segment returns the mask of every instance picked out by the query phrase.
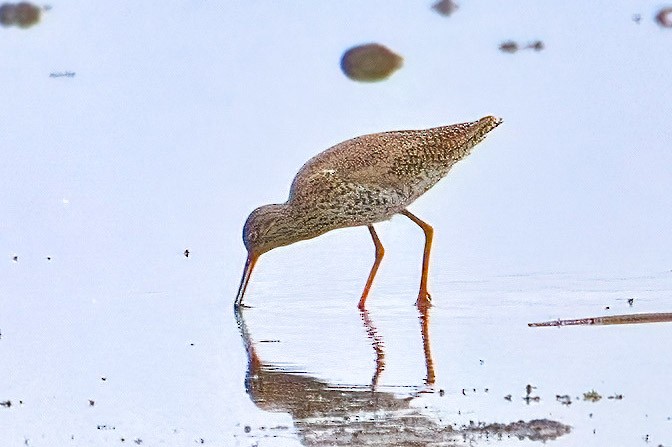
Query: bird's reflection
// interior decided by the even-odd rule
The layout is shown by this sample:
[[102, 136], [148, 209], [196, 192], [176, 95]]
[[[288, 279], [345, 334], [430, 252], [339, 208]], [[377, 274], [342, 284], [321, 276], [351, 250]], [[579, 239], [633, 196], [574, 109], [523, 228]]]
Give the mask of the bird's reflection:
[[[385, 362], [384, 343], [370, 317], [369, 312], [365, 309], [361, 309], [360, 314], [368, 336], [374, 349], [376, 357], [376, 368], [372, 378], [371, 384], [372, 390], [375, 390], [380, 376], [385, 367]], [[426, 369], [425, 383], [429, 388], [435, 383], [435, 376], [430, 346], [429, 325], [429, 307], [421, 307], [419, 310], [419, 319], [421, 326], [421, 330]]]
[[385, 363], [384, 344], [382, 339], [378, 333], [376, 328], [371, 320], [369, 313], [366, 309], [361, 309], [360, 314], [363, 322], [366, 329], [367, 335], [371, 341], [376, 357], [375, 361], [376, 367], [371, 382], [371, 388], [374, 392], [380, 376], [385, 367]]
[[[377, 389], [379, 378], [385, 367], [384, 343], [367, 311], [361, 311], [361, 318], [375, 353], [375, 367], [370, 384], [349, 386], [331, 384], [305, 373], [288, 369], [285, 364], [276, 364], [264, 361], [259, 356], [244, 317], [245, 308], [235, 308], [235, 315], [248, 359], [245, 388], [252, 401], [262, 410], [289, 413], [292, 417], [302, 444], [311, 446], [378, 445], [414, 446], [438, 442], [462, 445], [467, 440], [473, 441], [474, 436], [512, 433], [512, 424], [496, 424], [455, 428], [423, 413], [410, 403], [421, 394], [433, 391], [435, 376], [429, 341], [429, 308], [419, 309], [419, 316], [426, 367], [425, 384], [404, 388], [407, 397], [400, 397], [394, 393]], [[560, 423], [544, 419], [527, 423], [520, 422], [523, 431], [515, 435], [523, 438], [543, 440], [552, 439], [568, 432], [570, 428]]]

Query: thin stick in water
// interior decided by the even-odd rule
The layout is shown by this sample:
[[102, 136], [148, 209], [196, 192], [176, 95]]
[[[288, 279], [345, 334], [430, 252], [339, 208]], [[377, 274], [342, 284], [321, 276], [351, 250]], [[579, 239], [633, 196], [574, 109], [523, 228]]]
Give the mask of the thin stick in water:
[[561, 319], [543, 322], [528, 323], [528, 327], [558, 326], [581, 325], [604, 325], [627, 324], [655, 323], [660, 322], [672, 322], [672, 313], [644, 313], [640, 314], [630, 314], [595, 317], [575, 319]]

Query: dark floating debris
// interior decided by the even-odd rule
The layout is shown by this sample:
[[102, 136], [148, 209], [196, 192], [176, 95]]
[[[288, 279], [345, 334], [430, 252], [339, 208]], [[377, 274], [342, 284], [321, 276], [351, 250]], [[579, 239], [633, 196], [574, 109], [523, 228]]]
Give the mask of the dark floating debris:
[[543, 41], [539, 40], [538, 40], [528, 44], [525, 48], [527, 49], [531, 49], [535, 51], [540, 51], [544, 49], [545, 47]]
[[70, 78], [75, 77], [76, 73], [74, 72], [67, 71], [65, 72], [54, 72], [50, 73], [49, 77], [53, 78], [68, 77]]
[[449, 16], [453, 14], [460, 6], [451, 0], [439, 0], [431, 7], [439, 14], [445, 16]]
[[401, 67], [403, 63], [403, 58], [384, 46], [379, 44], [371, 43], [351, 48], [344, 53], [341, 59], [341, 68], [345, 75], [352, 80], [364, 82], [372, 82], [384, 80]]
[[525, 400], [528, 405], [532, 402], [539, 402], [541, 397], [537, 396], [532, 396], [532, 392], [536, 389], [536, 386], [532, 386], [531, 384], [527, 384], [525, 390], [526, 388], [526, 396], [522, 398]]
[[499, 47], [500, 51], [508, 53], [513, 53], [517, 52], [519, 48], [517, 43], [513, 41], [506, 41], [499, 45]]
[[565, 394], [566, 395], [556, 395], [556, 401], [560, 402], [563, 405], [569, 406], [572, 403], [571, 398], [570, 396]]
[[593, 390], [591, 390], [591, 391], [583, 393], [583, 400], [586, 401], [596, 402], [602, 399], [602, 397], [597, 391]]
[[513, 54], [520, 50], [530, 49], [538, 52], [545, 48], [543, 41], [539, 40], [534, 41], [527, 44], [528, 45], [523, 46], [512, 40], [508, 40], [500, 44], [499, 49], [503, 52]]
[[18, 255], [14, 255], [12, 258], [13, 263], [14, 262], [18, 262]]
[[630, 307], [632, 307], [634, 303], [634, 298], [629, 298], [627, 301]]
[[656, 16], [655, 19], [660, 26], [667, 28], [672, 28], [672, 7], [665, 7], [660, 10]]
[[21, 2], [17, 4], [11, 3], [5, 3], [0, 6], [0, 24], [4, 26], [17, 26], [21, 28], [27, 28], [32, 26], [39, 22], [41, 14], [41, 9], [38, 7], [27, 2]]
[[190, 253], [189, 249], [185, 249], [184, 253], [183, 253], [185, 257], [187, 257], [188, 258], [190, 254]]
[[632, 314], [595, 317], [576, 319], [568, 319], [564, 320], [560, 319], [551, 321], [531, 323], [527, 323], [529, 327], [561, 326], [576, 325], [603, 325], [626, 324], [656, 323], [659, 322], [672, 322], [672, 313], [644, 313], [642, 314]]
[[7, 407], [5, 408], [10, 408], [12, 406], [12, 402], [9, 400], [5, 401], [0, 402], [0, 406]]

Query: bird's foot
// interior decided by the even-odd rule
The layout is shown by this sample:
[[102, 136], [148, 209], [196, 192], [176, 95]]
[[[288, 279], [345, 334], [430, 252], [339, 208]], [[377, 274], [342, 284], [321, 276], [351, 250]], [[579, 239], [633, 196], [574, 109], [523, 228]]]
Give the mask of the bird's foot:
[[431, 307], [431, 295], [425, 290], [421, 290], [418, 296], [418, 298], [416, 302], [416, 307], [420, 310], [425, 310]]
[[234, 303], [234, 311], [239, 311], [243, 309], [249, 309], [254, 307], [241, 303]]

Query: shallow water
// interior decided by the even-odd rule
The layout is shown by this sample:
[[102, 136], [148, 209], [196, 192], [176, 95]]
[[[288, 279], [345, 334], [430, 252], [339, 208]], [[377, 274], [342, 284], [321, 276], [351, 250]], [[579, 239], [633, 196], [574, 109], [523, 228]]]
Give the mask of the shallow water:
[[[356, 445], [358, 432], [363, 446], [369, 441], [365, 433], [377, 433], [400, 416], [398, 407], [413, 408], [415, 420], [397, 434], [397, 442], [458, 443], [465, 439], [477, 444], [497, 441], [506, 444], [518, 442], [515, 434], [494, 430], [487, 435], [469, 430], [470, 424], [502, 424], [543, 419], [571, 426], [571, 433], [555, 427], [547, 439], [556, 438], [559, 445], [576, 445], [590, 441], [598, 445], [616, 445], [640, 442], [645, 438], [666, 446], [672, 435], [672, 415], [665, 396], [671, 391], [666, 372], [670, 364], [666, 340], [672, 330], [670, 323], [616, 327], [528, 328], [528, 322], [561, 317], [665, 310], [669, 308], [672, 273], [664, 272], [643, 277], [601, 277], [573, 274], [543, 274], [495, 276], [475, 281], [438, 282], [445, 296], [434, 293], [434, 305], [428, 312], [431, 374], [427, 370], [419, 313], [413, 306], [412, 288], [403, 294], [381, 284], [366, 314], [358, 315], [352, 297], [347, 306], [336, 297], [303, 299], [295, 295], [291, 302], [269, 308], [257, 307], [241, 311], [245, 337], [255, 346], [260, 364], [259, 383], [288, 380], [287, 376], [312, 383], [303, 388], [329, 390], [293, 396], [299, 403], [277, 398], [275, 388], [268, 397], [251, 386], [250, 397], [261, 408], [292, 413], [300, 439], [307, 445], [337, 445], [338, 432]], [[345, 415], [373, 418], [368, 429], [342, 420], [337, 431], [331, 424], [305, 424], [306, 418], [336, 418]], [[584, 394], [594, 390], [603, 397], [595, 402], [584, 399]], [[328, 406], [332, 413], [322, 408], [309, 410], [311, 405]], [[451, 437], [440, 428], [452, 427]], [[425, 434], [417, 428], [432, 425]], [[286, 387], [289, 395], [297, 393], [293, 387]], [[261, 435], [257, 432], [249, 437], [256, 441]], [[363, 410], [362, 399], [371, 407]], [[626, 302], [635, 297], [632, 307]], [[377, 359], [385, 365], [377, 368]]]
[[[672, 182], [669, 115], [669, 32], [653, 22], [655, 7], [575, 3], [558, 8], [531, 1], [465, 3], [448, 18], [415, 1], [389, 0], [312, 5], [283, 2], [174, 2], [160, 5], [122, 1], [106, 9], [95, 3], [59, 1], [31, 29], [1, 28], [3, 105], [0, 189], [0, 446], [206, 445], [247, 446], [456, 444], [525, 445], [556, 437], [552, 445], [672, 445], [670, 323], [530, 328], [528, 322], [671, 311]], [[308, 158], [340, 141], [369, 132], [438, 126], [477, 119], [492, 113], [505, 122], [410, 209], [436, 228], [429, 284], [434, 304], [425, 317], [415, 307], [422, 255], [422, 232], [404, 216], [376, 226], [386, 253], [363, 315], [356, 306], [373, 259], [373, 245], [365, 228], [340, 230], [263, 255], [255, 269], [240, 316], [231, 309], [245, 257], [240, 235], [245, 216], [259, 204], [285, 201], [293, 175]], [[351, 46], [374, 41], [388, 45], [404, 57], [404, 65], [384, 82], [366, 85], [348, 80], [339, 69], [339, 57]], [[505, 54], [497, 48], [509, 39], [522, 45], [541, 39], [545, 49]], [[582, 397], [593, 390], [603, 397], [595, 403]]]
[[[566, 318], [670, 310], [672, 272], [656, 272], [638, 277], [568, 274], [483, 275], [479, 277], [432, 275], [433, 307], [427, 311], [428, 324], [423, 334], [421, 315], [414, 304], [419, 270], [403, 273], [390, 261], [372, 290], [367, 313], [355, 308], [364, 278], [315, 277], [324, 270], [366, 270], [366, 259], [343, 266], [355, 253], [333, 256], [316, 265], [310, 255], [323, 244], [316, 242], [278, 253], [262, 265], [246, 299], [248, 307], [236, 315], [232, 309], [234, 283], [226, 300], [216, 283], [207, 280], [225, 266], [213, 258], [175, 256], [168, 262], [153, 262], [146, 267], [161, 274], [152, 280], [138, 277], [135, 290], [125, 283], [116, 293], [100, 282], [87, 288], [72, 288], [55, 280], [79, 269], [77, 265], [20, 262], [12, 264], [12, 280], [2, 285], [3, 315], [0, 374], [11, 379], [0, 386], [0, 401], [11, 400], [11, 407], [1, 407], [4, 445], [106, 445], [139, 440], [146, 444], [185, 445], [193, 442], [214, 445], [365, 445], [462, 444], [514, 445], [552, 439], [553, 445], [617, 445], [644, 442], [666, 445], [672, 441], [672, 415], [667, 397], [672, 391], [667, 375], [672, 362], [667, 341], [672, 335], [671, 323], [585, 327], [529, 328], [528, 322]], [[53, 287], [26, 286], [28, 277], [37, 278]], [[603, 397], [595, 402], [584, 400], [584, 394], [594, 390]], [[304, 250], [308, 255], [285, 260]], [[328, 284], [332, 291], [319, 287], [319, 281]], [[557, 400], [565, 394], [572, 404]], [[439, 255], [433, 269], [441, 270]]]

